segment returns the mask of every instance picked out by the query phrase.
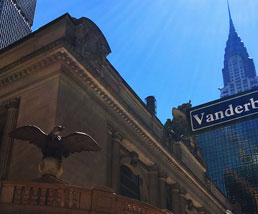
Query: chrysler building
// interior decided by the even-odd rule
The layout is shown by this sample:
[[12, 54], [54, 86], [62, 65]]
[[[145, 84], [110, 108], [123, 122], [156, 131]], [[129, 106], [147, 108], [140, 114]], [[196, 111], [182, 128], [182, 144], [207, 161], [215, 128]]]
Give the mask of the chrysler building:
[[244, 91], [254, 88], [258, 86], [258, 77], [256, 76], [256, 72], [253, 60], [254, 59], [250, 58], [246, 48], [237, 33], [234, 26], [231, 15], [229, 6], [228, 8], [229, 14], [230, 29], [229, 32], [229, 36], [226, 45], [224, 59], [224, 67], [222, 70], [223, 75], [224, 87], [220, 89], [221, 97], [233, 95], [238, 93]]

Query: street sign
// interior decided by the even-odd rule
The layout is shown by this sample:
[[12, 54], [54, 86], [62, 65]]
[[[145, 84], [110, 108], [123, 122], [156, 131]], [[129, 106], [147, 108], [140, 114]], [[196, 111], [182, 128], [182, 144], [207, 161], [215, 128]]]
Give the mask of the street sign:
[[216, 126], [220, 124], [228, 123], [233, 121], [254, 115], [258, 114], [258, 90], [253, 91], [245, 93], [237, 96], [219, 100], [199, 106], [190, 109], [190, 116], [191, 128], [193, 132], [212, 127]]

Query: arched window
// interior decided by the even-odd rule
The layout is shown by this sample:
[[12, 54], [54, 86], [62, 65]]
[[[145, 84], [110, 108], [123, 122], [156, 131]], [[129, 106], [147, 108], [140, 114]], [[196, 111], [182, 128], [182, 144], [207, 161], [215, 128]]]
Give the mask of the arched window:
[[120, 168], [120, 194], [124, 196], [140, 200], [139, 182], [139, 176], [133, 174], [131, 170], [127, 167], [123, 165]]

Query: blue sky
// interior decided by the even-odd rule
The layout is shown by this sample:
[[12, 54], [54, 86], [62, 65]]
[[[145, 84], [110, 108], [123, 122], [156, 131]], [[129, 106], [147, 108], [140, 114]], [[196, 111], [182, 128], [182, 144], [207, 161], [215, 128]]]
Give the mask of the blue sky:
[[[142, 100], [149, 95], [155, 96], [157, 100], [157, 116], [163, 124], [167, 118], [172, 118], [171, 109], [191, 100], [194, 106], [220, 98], [218, 88], [223, 86], [222, 71], [224, 55], [224, 50], [229, 30], [229, 24], [226, 0], [61, 0], [37, 0], [37, 5], [33, 28], [35, 30], [67, 12], [72, 16], [78, 18], [85, 16], [97, 24], [105, 36], [113, 52], [107, 58]], [[253, 59], [258, 70], [258, 12], [258, 0], [230, 0], [231, 12], [235, 26], [249, 53]]]

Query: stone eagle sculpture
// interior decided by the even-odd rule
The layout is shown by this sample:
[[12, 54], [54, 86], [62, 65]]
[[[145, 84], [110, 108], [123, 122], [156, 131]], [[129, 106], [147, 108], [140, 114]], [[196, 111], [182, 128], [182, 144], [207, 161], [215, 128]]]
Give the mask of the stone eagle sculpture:
[[41, 175], [51, 175], [56, 177], [60, 177], [63, 172], [61, 166], [62, 161], [62, 157], [66, 158], [72, 153], [84, 151], [98, 151], [102, 149], [100, 147], [92, 137], [85, 133], [81, 132], [75, 132], [63, 137], [59, 136], [60, 132], [64, 130], [64, 126], [55, 126], [52, 131], [48, 134], [45, 133], [38, 127], [31, 125], [26, 126], [20, 127], [9, 133], [9, 136], [15, 139], [26, 141], [36, 146], [40, 149], [43, 156], [41, 161], [39, 165], [39, 170]]

